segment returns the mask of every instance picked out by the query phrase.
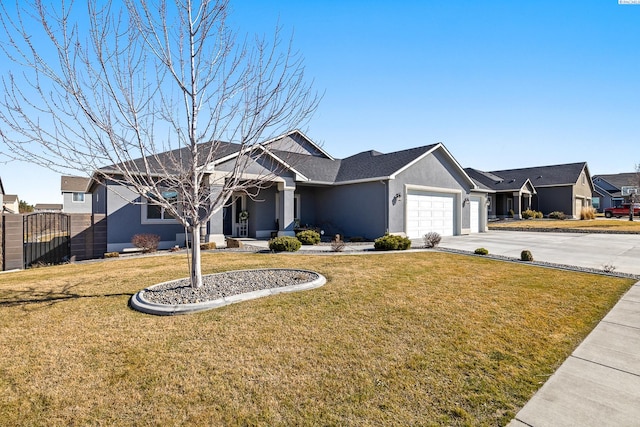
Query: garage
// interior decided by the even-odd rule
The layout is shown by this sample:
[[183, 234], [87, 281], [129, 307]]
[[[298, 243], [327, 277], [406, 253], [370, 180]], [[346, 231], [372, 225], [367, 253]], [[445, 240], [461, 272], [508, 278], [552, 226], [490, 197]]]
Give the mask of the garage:
[[415, 191], [410, 191], [407, 195], [407, 204], [406, 208], [407, 222], [406, 232], [408, 237], [414, 239], [422, 238], [427, 232], [436, 232], [443, 236], [451, 236], [455, 234], [455, 205], [456, 195], [449, 193], [439, 193]]

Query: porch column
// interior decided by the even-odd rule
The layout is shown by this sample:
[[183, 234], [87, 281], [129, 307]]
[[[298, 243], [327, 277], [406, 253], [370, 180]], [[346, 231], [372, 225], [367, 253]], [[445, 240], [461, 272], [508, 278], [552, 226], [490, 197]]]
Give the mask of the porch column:
[[278, 183], [278, 190], [280, 195], [278, 208], [279, 212], [279, 225], [278, 236], [295, 236], [294, 225], [294, 205], [295, 201], [294, 198], [295, 184], [292, 180], [285, 178], [285, 183]]
[[[208, 233], [205, 238], [205, 242], [214, 242], [217, 248], [226, 248], [226, 241], [223, 230], [223, 208], [221, 207], [217, 212], [213, 214], [208, 223]], [[212, 195], [212, 199], [215, 199], [217, 195], [222, 191], [222, 185], [214, 185], [210, 187], [210, 191]]]
[[522, 196], [520, 192], [515, 192], [513, 193], [514, 201], [513, 205], [514, 211], [513, 219], [522, 219]]

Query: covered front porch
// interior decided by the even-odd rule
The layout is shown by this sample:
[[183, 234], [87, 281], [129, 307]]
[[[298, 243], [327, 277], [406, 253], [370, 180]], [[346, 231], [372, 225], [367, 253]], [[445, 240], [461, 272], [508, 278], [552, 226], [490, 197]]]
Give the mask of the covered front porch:
[[507, 218], [522, 219], [522, 212], [526, 210], [532, 209], [532, 202], [533, 192], [527, 189], [523, 189], [519, 191], [509, 192], [498, 192], [492, 196], [491, 194], [493, 208], [491, 213], [493, 213], [493, 218]]
[[215, 242], [217, 247], [226, 247], [226, 238], [243, 238], [268, 239], [278, 236], [295, 236], [294, 228], [299, 224], [300, 200], [300, 195], [295, 193], [296, 189], [295, 182], [289, 179], [282, 179], [278, 181], [274, 181], [270, 185], [244, 193], [233, 194], [224, 207], [214, 214], [207, 224], [207, 229], [203, 240], [207, 242]]

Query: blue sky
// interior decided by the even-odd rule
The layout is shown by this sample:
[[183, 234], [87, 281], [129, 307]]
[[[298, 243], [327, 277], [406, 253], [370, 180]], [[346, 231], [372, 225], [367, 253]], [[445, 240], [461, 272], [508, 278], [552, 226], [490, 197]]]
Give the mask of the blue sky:
[[[389, 152], [442, 141], [462, 166], [491, 170], [587, 161], [592, 175], [633, 171], [640, 158], [640, 5], [619, 5], [617, 0], [493, 1], [442, 0], [438, 1], [354, 1], [232, 0], [231, 24], [243, 33], [271, 34], [278, 21], [286, 35], [293, 33], [294, 45], [304, 56], [307, 76], [325, 96], [305, 132], [338, 159], [369, 149]], [[59, 175], [22, 163], [0, 164], [0, 173], [6, 192], [32, 203], [61, 203]]]

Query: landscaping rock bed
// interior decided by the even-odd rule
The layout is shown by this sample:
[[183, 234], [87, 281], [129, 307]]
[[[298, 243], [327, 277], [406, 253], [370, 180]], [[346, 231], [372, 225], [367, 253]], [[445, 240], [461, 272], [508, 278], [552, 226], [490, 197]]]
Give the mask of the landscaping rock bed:
[[144, 299], [152, 303], [169, 305], [186, 304], [193, 304], [225, 298], [232, 296], [256, 291], [291, 286], [311, 282], [319, 278], [318, 273], [302, 270], [278, 269], [263, 269], [259, 270], [246, 270], [227, 272], [203, 276], [204, 285], [199, 288], [191, 287], [189, 279], [184, 279], [163, 283], [144, 290]]

